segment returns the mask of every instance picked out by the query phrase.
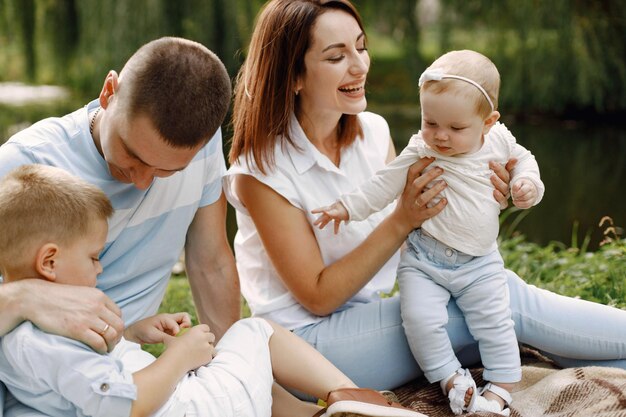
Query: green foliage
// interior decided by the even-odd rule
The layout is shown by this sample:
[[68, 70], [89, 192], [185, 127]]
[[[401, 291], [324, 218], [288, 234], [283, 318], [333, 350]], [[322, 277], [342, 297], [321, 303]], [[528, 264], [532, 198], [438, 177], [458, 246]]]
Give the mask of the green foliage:
[[[477, 32], [486, 35], [487, 41], [479, 50], [492, 58], [503, 74], [503, 84], [501, 92], [503, 106], [510, 109], [525, 110], [531, 109], [546, 112], [558, 113], [573, 109], [583, 110], [592, 109], [600, 113], [608, 113], [626, 110], [626, 43], [623, 38], [626, 33], [626, 10], [618, 1], [574, 2], [567, 0], [556, 0], [548, 2], [505, 0], [495, 3], [490, 0], [442, 0], [441, 50], [477, 47], [473, 37]], [[453, 36], [459, 33], [465, 34], [460, 38]]]
[[519, 235], [501, 242], [500, 250], [508, 268], [514, 271], [528, 283], [561, 294], [615, 306], [621, 308], [626, 308], [626, 239], [616, 240], [604, 245], [596, 252], [588, 252], [556, 242], [551, 243], [544, 247], [526, 241], [524, 236]]
[[588, 252], [590, 232], [586, 233], [582, 240], [579, 239], [577, 225], [574, 225], [571, 244], [567, 245], [560, 242], [552, 242], [544, 246], [528, 242], [524, 236], [514, 231], [515, 226], [522, 220], [527, 210], [508, 209], [501, 216], [501, 223], [505, 223], [511, 215], [514, 219], [509, 228], [501, 231], [499, 247], [506, 266], [514, 271], [528, 283], [561, 294], [622, 308], [626, 308], [626, 240], [619, 235], [620, 228], [614, 226], [611, 218], [603, 218], [600, 223], [605, 237], [598, 250], [593, 252]]
[[[353, 0], [363, 17], [370, 41], [370, 51], [374, 59], [370, 80], [373, 85], [385, 85], [380, 95], [388, 103], [415, 101], [416, 96], [413, 87], [420, 72], [437, 56], [450, 49], [469, 48], [479, 50], [492, 58], [502, 73], [501, 107], [508, 113], [549, 113], [559, 115], [571, 113], [617, 114], [626, 112], [626, 8], [616, 0], [587, 2], [564, 0], [541, 2], [529, 0], [471, 0], [398, 0], [382, 2], [378, 0]], [[260, 0], [231, 1], [225, 0], [108, 0], [0, 0], [0, 79], [69, 85], [84, 97], [94, 97], [99, 91], [104, 76], [109, 69], [119, 70], [128, 57], [142, 44], [159, 36], [172, 35], [187, 37], [200, 42], [216, 52], [224, 61], [231, 75], [235, 75], [242, 60], [255, 17], [264, 2]], [[398, 78], [397, 82], [383, 84], [394, 77]]]

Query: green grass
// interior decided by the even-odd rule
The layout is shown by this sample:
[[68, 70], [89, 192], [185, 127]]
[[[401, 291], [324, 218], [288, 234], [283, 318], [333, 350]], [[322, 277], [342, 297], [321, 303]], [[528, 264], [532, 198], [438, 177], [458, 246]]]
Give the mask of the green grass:
[[[557, 293], [626, 309], [626, 240], [617, 235], [611, 224], [605, 224], [605, 243], [595, 252], [586, 251], [585, 239], [579, 243], [574, 234], [569, 245], [559, 242], [553, 242], [545, 246], [529, 242], [525, 237], [511, 229], [503, 230], [501, 234], [500, 250], [507, 268], [513, 270], [528, 283]], [[192, 320], [197, 324], [197, 318], [188, 282], [185, 275], [172, 276], [160, 312], [188, 311], [192, 316]], [[502, 220], [509, 216], [517, 216], [514, 221], [521, 221], [524, 211], [518, 213], [514, 210], [508, 210], [502, 215]], [[146, 346], [147, 350], [158, 356], [163, 349], [162, 345]], [[250, 312], [246, 304], [242, 300], [242, 317], [248, 317]]]

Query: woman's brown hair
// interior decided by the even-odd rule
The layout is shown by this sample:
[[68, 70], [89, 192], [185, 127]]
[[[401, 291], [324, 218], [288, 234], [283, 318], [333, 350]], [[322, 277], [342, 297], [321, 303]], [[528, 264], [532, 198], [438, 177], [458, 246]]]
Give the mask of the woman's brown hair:
[[[251, 40], [247, 57], [237, 76], [235, 87], [235, 97], [233, 113], [233, 127], [234, 133], [229, 156], [230, 163], [234, 163], [241, 155], [245, 155], [247, 164], [252, 159], [260, 171], [265, 174], [274, 167], [274, 149], [277, 139], [294, 144], [289, 135], [291, 115], [294, 111], [297, 98], [295, 94], [297, 80], [305, 74], [304, 57], [311, 43], [312, 29], [320, 15], [329, 10], [342, 10], [353, 16], [362, 30], [362, 21], [355, 7], [348, 0], [273, 0], [268, 2], [259, 14]], [[357, 116], [344, 114], [339, 121], [339, 145], [343, 147], [350, 145], [362, 132]]]

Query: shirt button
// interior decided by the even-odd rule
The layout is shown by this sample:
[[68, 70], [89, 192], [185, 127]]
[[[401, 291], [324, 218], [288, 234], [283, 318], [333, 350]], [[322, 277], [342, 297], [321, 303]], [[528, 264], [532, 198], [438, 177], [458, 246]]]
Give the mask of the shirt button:
[[453, 253], [452, 249], [448, 248], [445, 251], [446, 256], [450, 257], [454, 254]]
[[100, 385], [100, 390], [103, 392], [107, 392], [109, 389], [109, 385], [106, 383], [104, 383]]

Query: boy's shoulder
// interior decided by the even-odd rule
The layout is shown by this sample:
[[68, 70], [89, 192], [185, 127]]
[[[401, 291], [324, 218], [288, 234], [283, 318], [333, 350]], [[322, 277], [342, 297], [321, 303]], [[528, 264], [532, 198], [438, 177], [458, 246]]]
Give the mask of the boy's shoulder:
[[25, 321], [19, 325], [9, 333], [2, 337], [2, 346], [3, 350], [10, 349], [21, 355], [37, 353], [37, 352], [50, 350], [55, 347], [62, 346], [66, 349], [78, 349], [82, 350], [86, 349], [91, 350], [88, 346], [81, 342], [65, 337], [43, 331], [29, 321]]

